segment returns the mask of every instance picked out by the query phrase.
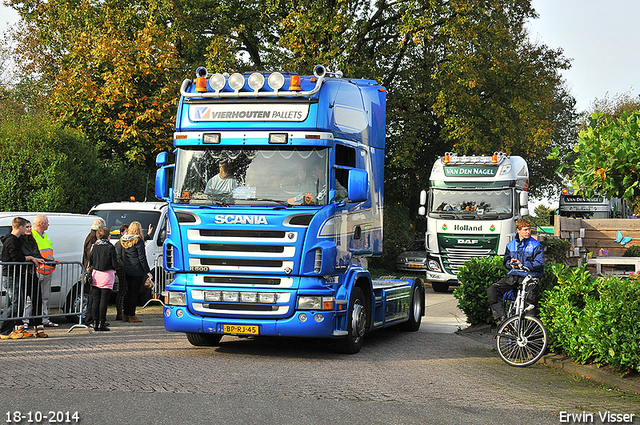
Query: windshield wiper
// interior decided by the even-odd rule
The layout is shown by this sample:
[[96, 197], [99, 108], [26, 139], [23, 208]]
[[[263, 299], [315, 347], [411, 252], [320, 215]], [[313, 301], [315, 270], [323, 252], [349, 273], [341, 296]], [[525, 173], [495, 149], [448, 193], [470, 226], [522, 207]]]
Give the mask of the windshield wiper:
[[251, 199], [252, 201], [271, 202], [276, 203], [280, 205], [286, 206], [290, 206], [287, 201], [269, 198], [259, 198], [255, 199]]

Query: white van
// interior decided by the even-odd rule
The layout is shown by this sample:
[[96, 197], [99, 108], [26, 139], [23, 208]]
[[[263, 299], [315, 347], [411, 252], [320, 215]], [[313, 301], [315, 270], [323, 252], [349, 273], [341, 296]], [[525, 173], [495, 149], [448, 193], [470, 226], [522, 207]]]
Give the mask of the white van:
[[[146, 242], [146, 253], [148, 264], [154, 276], [159, 276], [162, 270], [163, 243], [166, 237], [168, 203], [164, 202], [134, 202], [119, 202], [105, 203], [94, 206], [89, 212], [90, 215], [98, 216], [104, 219], [111, 232], [111, 241], [114, 245], [120, 237], [120, 225], [129, 224], [134, 221], [139, 221], [146, 237], [151, 224], [151, 232]], [[151, 291], [143, 287], [139, 302], [144, 302], [151, 297]], [[114, 293], [118, 287], [114, 286]]]
[[[84, 243], [87, 236], [91, 230], [91, 226], [96, 217], [89, 215], [62, 213], [38, 212], [0, 212], [0, 237], [12, 231], [12, 220], [19, 216], [33, 222], [36, 216], [43, 213], [49, 218], [49, 227], [46, 232], [53, 244], [54, 257], [63, 262], [74, 262], [81, 263]], [[80, 266], [70, 267], [57, 267], [52, 276], [51, 294], [49, 304], [50, 310], [61, 309], [66, 312], [72, 310], [74, 305], [78, 305], [79, 299], [75, 299], [80, 292], [79, 287], [83, 268]], [[77, 316], [67, 316], [71, 321], [77, 321]]]

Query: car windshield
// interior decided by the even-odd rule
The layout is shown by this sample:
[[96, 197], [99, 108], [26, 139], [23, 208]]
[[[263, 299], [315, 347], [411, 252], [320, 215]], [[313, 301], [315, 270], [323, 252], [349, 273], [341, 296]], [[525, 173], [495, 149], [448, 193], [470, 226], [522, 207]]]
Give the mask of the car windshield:
[[141, 225], [142, 231], [146, 234], [151, 224], [153, 233], [157, 228], [161, 213], [158, 211], [120, 210], [93, 210], [90, 214], [101, 216], [105, 221], [107, 226], [110, 230], [112, 237], [113, 235], [120, 236], [120, 226], [124, 224], [130, 225], [129, 224], [134, 221], [138, 221]]
[[426, 251], [425, 244], [426, 243], [422, 240], [416, 240], [410, 245], [409, 246], [405, 251]]
[[512, 193], [510, 189], [445, 189], [433, 188], [432, 192], [429, 216], [437, 218], [491, 219], [506, 219], [512, 216]]
[[225, 148], [217, 149], [208, 147], [207, 149], [177, 149], [173, 196], [174, 202], [188, 204], [213, 205], [281, 205], [285, 206], [308, 205], [326, 205], [328, 201], [327, 185], [328, 153], [327, 148], [265, 148], [257, 149], [237, 148], [233, 149]]

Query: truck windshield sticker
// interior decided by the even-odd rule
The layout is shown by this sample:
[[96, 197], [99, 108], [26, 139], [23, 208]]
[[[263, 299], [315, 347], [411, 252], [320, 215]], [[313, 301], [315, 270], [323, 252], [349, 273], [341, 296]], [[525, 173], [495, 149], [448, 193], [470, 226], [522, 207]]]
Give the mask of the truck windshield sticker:
[[491, 177], [495, 176], [497, 171], [497, 167], [482, 167], [460, 166], [448, 166], [444, 168], [445, 175], [449, 177], [455, 177], [459, 176], [470, 177]]
[[249, 121], [273, 122], [290, 121], [303, 121], [307, 118], [309, 111], [309, 104], [257, 104], [253, 105], [249, 104], [212, 104], [208, 105], [189, 105], [189, 119], [194, 122], [232, 121], [236, 122]]

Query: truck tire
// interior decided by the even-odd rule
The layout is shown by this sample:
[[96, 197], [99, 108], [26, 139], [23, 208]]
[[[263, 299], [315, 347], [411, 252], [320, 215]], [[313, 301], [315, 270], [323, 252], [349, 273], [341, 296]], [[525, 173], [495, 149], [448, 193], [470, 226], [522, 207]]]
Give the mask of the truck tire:
[[347, 319], [347, 329], [348, 335], [337, 341], [337, 347], [340, 352], [347, 354], [354, 354], [359, 352], [363, 343], [368, 321], [368, 317], [364, 294], [361, 288], [357, 286], [353, 289], [350, 301]]
[[434, 292], [443, 293], [448, 291], [449, 285], [445, 283], [437, 282], [438, 283], [435, 282], [431, 284]]
[[423, 301], [424, 291], [421, 283], [417, 282], [414, 283], [413, 292], [412, 296], [409, 320], [400, 326], [402, 330], [411, 331], [415, 331], [419, 330], [421, 324], [421, 320], [423, 313]]
[[192, 333], [186, 333], [187, 338], [190, 343], [195, 346], [218, 346], [223, 335], [221, 334], [214, 334]]

